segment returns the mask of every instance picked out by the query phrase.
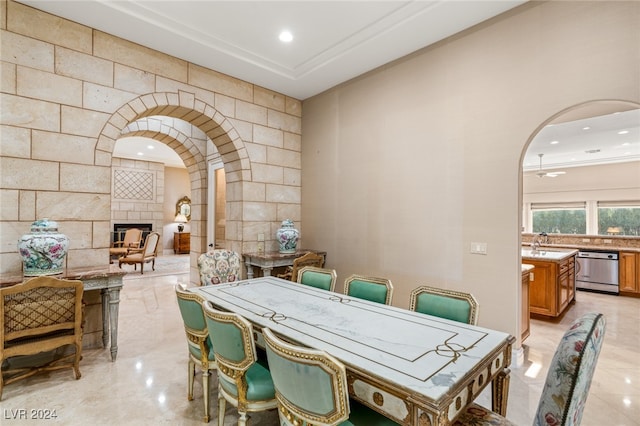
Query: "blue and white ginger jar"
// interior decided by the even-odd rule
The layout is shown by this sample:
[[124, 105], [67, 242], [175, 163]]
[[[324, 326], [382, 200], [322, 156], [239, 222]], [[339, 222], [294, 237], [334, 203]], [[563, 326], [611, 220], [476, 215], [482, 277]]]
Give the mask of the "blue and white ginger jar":
[[294, 224], [292, 220], [286, 219], [281, 223], [281, 228], [277, 230], [276, 235], [277, 240], [279, 244], [279, 252], [284, 254], [289, 253], [295, 253], [297, 248], [297, 241], [299, 237], [299, 231], [294, 228]]
[[59, 233], [57, 223], [46, 218], [34, 221], [31, 226], [31, 233], [23, 235], [18, 242], [19, 251], [23, 261], [23, 276], [37, 276], [54, 275], [63, 273], [64, 267], [64, 262], [69, 246], [69, 239], [66, 235]]

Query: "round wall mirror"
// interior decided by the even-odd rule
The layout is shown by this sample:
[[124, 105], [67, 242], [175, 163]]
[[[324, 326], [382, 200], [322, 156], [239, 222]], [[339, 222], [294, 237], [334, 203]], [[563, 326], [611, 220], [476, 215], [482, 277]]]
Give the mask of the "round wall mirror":
[[184, 215], [187, 219], [187, 221], [190, 221], [191, 217], [191, 205], [190, 198], [186, 196], [183, 196], [176, 204], [176, 216], [180, 215]]

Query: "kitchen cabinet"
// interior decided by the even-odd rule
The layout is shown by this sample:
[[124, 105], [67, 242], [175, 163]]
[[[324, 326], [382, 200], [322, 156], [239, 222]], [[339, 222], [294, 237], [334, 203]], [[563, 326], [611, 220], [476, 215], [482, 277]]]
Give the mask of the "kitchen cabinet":
[[575, 252], [566, 258], [553, 260], [538, 258], [539, 259], [523, 258], [522, 262], [535, 266], [533, 278], [529, 283], [529, 295], [530, 313], [535, 314], [552, 317], [557, 317], [563, 313], [568, 306], [575, 298]]
[[174, 254], [185, 254], [190, 252], [190, 232], [174, 232]]
[[530, 279], [533, 275], [536, 268], [531, 265], [522, 264], [522, 278], [521, 282], [522, 288], [521, 313], [520, 334], [522, 343], [530, 334], [530, 304], [529, 293]]
[[619, 291], [640, 297], [640, 253], [628, 252], [623, 252], [621, 251], [619, 255]]

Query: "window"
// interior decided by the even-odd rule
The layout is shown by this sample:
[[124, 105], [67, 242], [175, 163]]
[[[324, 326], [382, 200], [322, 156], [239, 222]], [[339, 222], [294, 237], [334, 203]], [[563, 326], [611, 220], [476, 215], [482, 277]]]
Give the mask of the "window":
[[598, 235], [619, 235], [640, 236], [640, 201], [636, 202], [598, 202]]
[[586, 234], [586, 224], [587, 224], [585, 203], [566, 203], [562, 204], [544, 203], [531, 204], [532, 214], [532, 232], [537, 233], [545, 232], [549, 233], [574, 234]]

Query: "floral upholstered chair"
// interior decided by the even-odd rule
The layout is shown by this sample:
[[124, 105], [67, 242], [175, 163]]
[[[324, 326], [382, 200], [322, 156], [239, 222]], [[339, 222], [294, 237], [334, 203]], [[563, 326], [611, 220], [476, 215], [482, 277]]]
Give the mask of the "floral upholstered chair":
[[237, 252], [223, 249], [216, 249], [206, 252], [199, 256], [197, 263], [199, 271], [201, 284], [204, 286], [236, 281], [240, 279], [241, 257]]
[[[586, 400], [597, 361], [603, 342], [605, 330], [605, 321], [603, 315], [598, 313], [588, 313], [574, 322], [564, 335], [558, 346], [550, 366], [534, 420], [533, 426], [576, 426], [580, 425]], [[457, 419], [453, 426], [482, 425], [515, 425], [515, 424], [485, 408], [472, 403]]]

